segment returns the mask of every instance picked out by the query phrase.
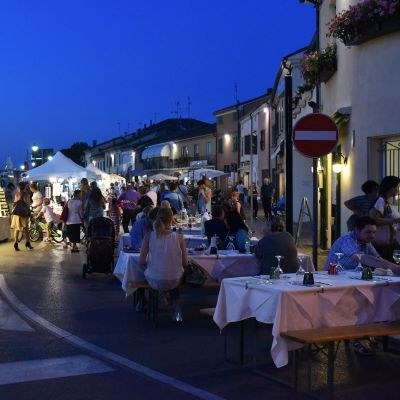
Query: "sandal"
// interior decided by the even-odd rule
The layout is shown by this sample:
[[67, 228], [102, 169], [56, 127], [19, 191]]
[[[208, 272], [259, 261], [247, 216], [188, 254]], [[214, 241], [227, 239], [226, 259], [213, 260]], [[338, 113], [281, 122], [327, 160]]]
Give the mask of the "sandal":
[[353, 340], [355, 341], [352, 341], [352, 346], [355, 352], [361, 355], [371, 355], [375, 354], [374, 350], [371, 349], [368, 344], [364, 344], [363, 342], [357, 340]]

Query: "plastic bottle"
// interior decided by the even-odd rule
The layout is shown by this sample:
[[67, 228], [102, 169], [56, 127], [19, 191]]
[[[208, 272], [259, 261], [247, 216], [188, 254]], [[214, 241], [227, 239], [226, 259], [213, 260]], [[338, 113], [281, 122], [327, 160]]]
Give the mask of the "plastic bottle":
[[251, 243], [249, 238], [247, 237], [245, 240], [245, 252], [246, 254], [250, 254], [250, 247]]

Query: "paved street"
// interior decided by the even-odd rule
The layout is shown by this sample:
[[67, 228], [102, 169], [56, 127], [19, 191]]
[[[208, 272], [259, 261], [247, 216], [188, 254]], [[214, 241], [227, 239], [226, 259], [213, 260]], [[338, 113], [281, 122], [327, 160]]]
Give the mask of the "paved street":
[[[224, 338], [210, 318], [199, 313], [200, 308], [214, 306], [217, 294], [216, 290], [184, 287], [182, 291], [185, 321], [180, 325], [171, 321], [171, 310], [162, 305], [158, 328], [153, 327], [142, 312], [134, 312], [130, 298], [126, 299], [118, 281], [111, 276], [93, 274], [85, 282], [81, 277], [81, 268], [85, 258], [84, 252], [72, 254], [58, 245], [36, 243], [33, 251], [24, 250], [15, 253], [11, 242], [0, 244], [1, 263], [0, 268], [0, 396], [1, 400], [42, 398], [49, 399], [153, 399], [162, 397], [168, 399], [257, 399], [267, 397], [271, 399], [292, 398], [305, 399], [310, 397], [303, 394], [297, 394], [291, 389], [254, 374], [251, 365], [251, 356], [254, 346], [254, 323], [248, 320], [245, 326], [245, 367], [238, 365], [238, 329], [234, 325], [228, 328], [228, 353], [234, 362], [224, 361]], [[400, 361], [396, 356], [375, 356], [368, 359], [359, 359], [347, 350], [339, 359], [341, 367], [338, 371], [338, 398], [377, 398], [384, 381], [385, 398], [393, 398], [400, 385], [395, 378]], [[257, 351], [267, 360], [268, 330], [259, 326], [256, 332], [258, 338]], [[323, 369], [317, 365], [313, 381], [317, 388], [322, 385]], [[368, 379], [368, 368], [378, 375], [377, 379]]]

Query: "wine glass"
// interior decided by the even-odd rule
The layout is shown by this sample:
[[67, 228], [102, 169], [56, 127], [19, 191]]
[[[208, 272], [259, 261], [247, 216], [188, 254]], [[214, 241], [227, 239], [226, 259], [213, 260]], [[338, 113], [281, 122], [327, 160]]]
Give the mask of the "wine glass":
[[394, 260], [396, 264], [400, 264], [400, 250], [394, 250], [393, 253], [393, 260]]
[[344, 269], [340, 262], [341, 257], [345, 254], [340, 252], [339, 252], [335, 252], [337, 253], [334, 253], [337, 258], [336, 270], [338, 274], [344, 271]]
[[231, 252], [235, 251], [235, 246], [233, 242], [234, 238], [234, 236], [228, 236], [229, 241], [226, 247], [226, 251], [227, 249], [230, 253]]
[[363, 267], [361, 263], [361, 259], [363, 255], [363, 253], [356, 253], [355, 255], [357, 256], [358, 260], [358, 264], [354, 270], [355, 272], [362, 273], [363, 269]]
[[304, 275], [306, 271], [305, 271], [303, 267], [303, 263], [305, 258], [304, 255], [298, 255], [299, 265], [299, 267], [297, 271], [296, 272], [296, 282], [302, 283], [303, 281]]
[[276, 268], [275, 269], [275, 274], [278, 279], [280, 278], [280, 275], [284, 273], [280, 265], [280, 262], [283, 257], [284, 256], [278, 255], [276, 255], [275, 258], [277, 258], [278, 262], [278, 264]]

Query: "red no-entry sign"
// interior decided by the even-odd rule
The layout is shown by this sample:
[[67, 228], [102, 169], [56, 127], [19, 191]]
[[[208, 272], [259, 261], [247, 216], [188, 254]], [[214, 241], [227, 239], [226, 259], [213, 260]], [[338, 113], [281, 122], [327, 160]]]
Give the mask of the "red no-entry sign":
[[296, 123], [293, 130], [293, 142], [297, 150], [305, 156], [315, 158], [326, 155], [332, 152], [338, 141], [338, 129], [334, 121], [327, 115], [318, 113], [314, 113], [305, 116]]

